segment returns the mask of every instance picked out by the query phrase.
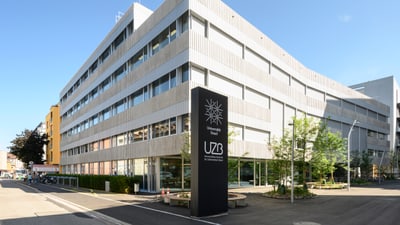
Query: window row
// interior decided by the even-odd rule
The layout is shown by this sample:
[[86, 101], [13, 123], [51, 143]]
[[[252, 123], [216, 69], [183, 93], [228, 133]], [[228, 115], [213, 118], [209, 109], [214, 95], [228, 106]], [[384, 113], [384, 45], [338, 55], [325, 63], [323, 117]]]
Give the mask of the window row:
[[70, 129], [62, 134], [62, 138], [75, 135], [80, 133], [89, 128], [118, 114], [147, 100], [151, 97], [154, 97], [173, 88], [177, 85], [177, 70], [180, 75], [180, 82], [185, 82], [189, 79], [188, 70], [188, 64], [186, 63], [181, 67], [166, 74], [160, 78], [152, 82], [152, 83], [141, 88], [128, 96], [121, 99], [112, 105], [93, 115], [79, 124]]
[[141, 127], [116, 135], [99, 140], [67, 150], [62, 153], [63, 155], [68, 156], [82, 154], [89, 152], [103, 150], [108, 149], [114, 147], [122, 146], [150, 139], [154, 139], [160, 137], [168, 136], [177, 134], [177, 120], [181, 120], [180, 124], [181, 124], [179, 132], [189, 132], [189, 115], [185, 113], [185, 115], [174, 117], [161, 121], [145, 126]]
[[81, 84], [93, 73], [94, 73], [98, 66], [99, 65], [105, 62], [108, 57], [117, 49], [119, 45], [133, 33], [133, 21], [131, 21], [127, 26], [114, 40], [111, 44], [111, 45], [107, 47], [99, 57], [99, 58], [94, 61], [87, 71], [84, 72], [81, 76], [62, 98], [61, 97], [60, 102], [61, 104], [66, 101], [69, 96], [77, 89], [78, 89]]
[[76, 104], [72, 107], [65, 113], [62, 115], [62, 119], [68, 118], [98, 96], [100, 94], [108, 89], [113, 85], [120, 80], [129, 72], [136, 68], [144, 62], [150, 57], [148, 49], [150, 49], [151, 55], [155, 55], [161, 49], [176, 39], [177, 32], [176, 23], [181, 24], [181, 33], [187, 31], [187, 25], [184, 25], [185, 21], [187, 21], [187, 13], [183, 14], [179, 20], [174, 22], [168, 27], [165, 29], [150, 42], [144, 47], [132, 56], [128, 61], [124, 63], [115, 71], [100, 84], [93, 89]]

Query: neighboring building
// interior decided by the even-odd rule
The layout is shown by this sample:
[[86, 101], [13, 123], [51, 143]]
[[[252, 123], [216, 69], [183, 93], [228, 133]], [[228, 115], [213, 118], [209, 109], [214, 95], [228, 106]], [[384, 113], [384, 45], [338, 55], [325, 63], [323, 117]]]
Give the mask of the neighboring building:
[[23, 162], [17, 159], [17, 157], [13, 154], [8, 152], [7, 155], [7, 171], [11, 174], [13, 178], [17, 178], [17, 174], [21, 171], [23, 171], [25, 174], [26, 172]]
[[370, 150], [370, 154], [376, 156], [385, 158], [386, 164], [390, 157], [395, 157], [397, 162], [394, 166], [395, 172], [393, 173], [397, 174], [399, 165], [398, 162], [398, 157], [400, 149], [400, 109], [399, 86], [396, 79], [392, 76], [382, 78], [350, 86], [350, 87], [383, 103], [390, 107], [390, 114], [388, 119], [390, 127], [390, 131], [388, 137], [390, 144], [390, 152], [386, 152]]
[[350, 149], [357, 150], [387, 151], [389, 147], [388, 136], [390, 131], [388, 121], [390, 114], [389, 107], [369, 97], [308, 69], [221, 1], [213, 0], [166, 0], [154, 13], [135, 2], [67, 84], [60, 93], [61, 137], [61, 165], [63, 173], [80, 174], [104, 174], [139, 175], [143, 177], [142, 191], [157, 192], [163, 187], [173, 189], [190, 188], [190, 184], [186, 178], [190, 176], [190, 165], [181, 155], [190, 132], [190, 94], [193, 87], [201, 86], [228, 96], [229, 111], [228, 116], [230, 129], [236, 133], [229, 147], [230, 161], [236, 165], [229, 170], [230, 186], [266, 185], [267, 163], [273, 156], [268, 144], [271, 139], [281, 136], [294, 116], [307, 116], [325, 120], [332, 131], [340, 131], [346, 138], [354, 120], [358, 121], [351, 134]]
[[45, 120], [46, 128], [46, 133], [48, 137], [48, 143], [46, 146], [46, 164], [52, 165], [59, 166], [60, 162], [60, 120], [59, 105], [55, 105], [51, 106], [50, 111], [46, 116]]
[[9, 152], [0, 150], [0, 177], [3, 173], [8, 172], [7, 167], [7, 153]]

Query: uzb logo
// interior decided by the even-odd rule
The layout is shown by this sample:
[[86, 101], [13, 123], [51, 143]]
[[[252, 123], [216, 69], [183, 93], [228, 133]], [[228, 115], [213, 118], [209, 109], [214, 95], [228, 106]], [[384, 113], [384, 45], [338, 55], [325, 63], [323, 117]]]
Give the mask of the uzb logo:
[[219, 155], [217, 156], [223, 155], [223, 145], [222, 143], [214, 142], [209, 142], [207, 145], [207, 141], [204, 141], [204, 152], [209, 155]]

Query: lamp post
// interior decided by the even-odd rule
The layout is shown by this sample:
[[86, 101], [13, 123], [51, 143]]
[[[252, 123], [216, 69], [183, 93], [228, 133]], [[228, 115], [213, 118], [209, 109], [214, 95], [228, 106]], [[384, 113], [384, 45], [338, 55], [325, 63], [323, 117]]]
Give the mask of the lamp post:
[[348, 135], [347, 142], [348, 146], [347, 147], [347, 160], [348, 158], [347, 164], [348, 168], [347, 175], [347, 190], [350, 191], [350, 138], [352, 130], [355, 124], [359, 122], [356, 120], [354, 120], [351, 127], [350, 128]]
[[294, 199], [294, 157], [295, 139], [295, 123], [293, 119], [293, 123], [289, 123], [289, 126], [293, 126], [292, 137], [293, 138], [292, 143], [291, 161], [291, 202], [293, 205]]

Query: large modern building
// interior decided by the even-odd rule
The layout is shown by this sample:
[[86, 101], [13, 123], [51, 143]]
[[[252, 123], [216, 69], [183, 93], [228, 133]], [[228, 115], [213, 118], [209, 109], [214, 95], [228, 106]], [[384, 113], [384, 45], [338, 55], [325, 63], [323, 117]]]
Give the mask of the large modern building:
[[84, 174], [102, 174], [139, 175], [143, 177], [142, 191], [157, 192], [164, 186], [173, 189], [189, 188], [190, 184], [186, 178], [190, 175], [190, 163], [181, 155], [190, 137], [191, 89], [200, 86], [228, 96], [228, 113], [229, 129], [235, 132], [228, 150], [230, 159], [236, 165], [229, 175], [230, 185], [266, 185], [267, 161], [272, 158], [272, 151], [267, 147], [270, 140], [281, 136], [294, 116], [307, 116], [325, 120], [332, 131], [340, 131], [346, 138], [354, 121], [358, 121], [351, 133], [350, 149], [359, 150], [387, 151], [389, 147], [389, 107], [363, 94], [315, 72], [305, 67], [224, 3], [216, 0], [170, 0], [164, 2], [154, 13], [135, 2], [66, 85], [60, 94], [61, 138], [61, 164], [63, 173]]

